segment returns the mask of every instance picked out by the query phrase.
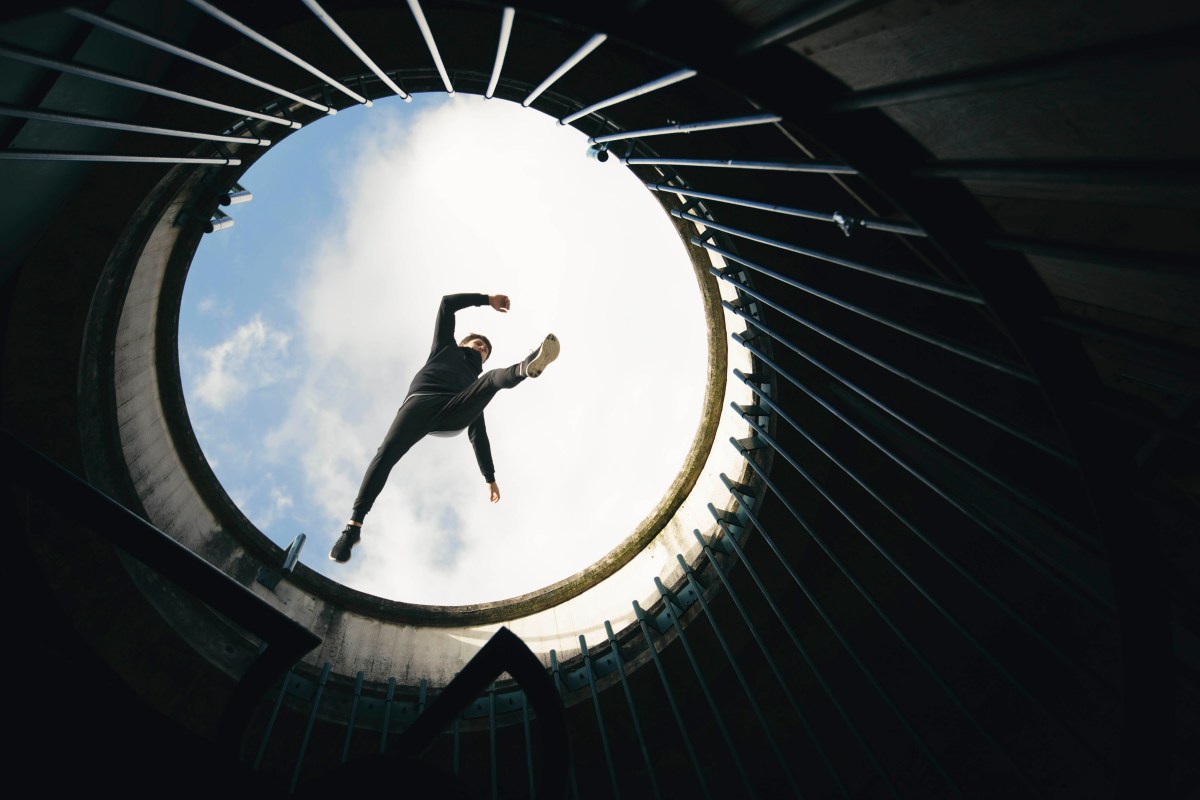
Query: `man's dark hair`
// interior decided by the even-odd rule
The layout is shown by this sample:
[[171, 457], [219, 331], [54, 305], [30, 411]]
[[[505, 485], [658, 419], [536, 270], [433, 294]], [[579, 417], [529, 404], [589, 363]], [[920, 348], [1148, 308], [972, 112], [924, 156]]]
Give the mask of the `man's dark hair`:
[[480, 339], [485, 343], [489, 354], [492, 352], [493, 348], [489, 339], [484, 335], [475, 333], [471, 333], [460, 339], [460, 346], [465, 346], [466, 343], [474, 339]]

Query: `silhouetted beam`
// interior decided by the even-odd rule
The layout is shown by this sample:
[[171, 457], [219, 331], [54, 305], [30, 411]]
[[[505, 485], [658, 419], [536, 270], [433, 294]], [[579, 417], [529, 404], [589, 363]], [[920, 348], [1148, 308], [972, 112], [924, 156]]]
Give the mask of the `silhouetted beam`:
[[939, 99], [954, 96], [1075, 78], [1099, 69], [1110, 68], [1117, 64], [1124, 68], [1140, 62], [1152, 62], [1182, 57], [1195, 57], [1197, 40], [1200, 36], [1200, 26], [1193, 25], [1133, 38], [1020, 61], [1006, 62], [882, 86], [853, 93], [829, 105], [828, 112], [838, 113]]

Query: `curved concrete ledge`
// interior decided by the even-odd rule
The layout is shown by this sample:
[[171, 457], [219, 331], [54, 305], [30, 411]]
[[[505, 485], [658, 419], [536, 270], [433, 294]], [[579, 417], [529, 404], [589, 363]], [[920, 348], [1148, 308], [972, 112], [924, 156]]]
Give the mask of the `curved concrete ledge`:
[[[141, 230], [126, 231], [126, 240], [145, 240], [136, 257], [110, 267], [128, 272], [128, 286], [121, 298], [112, 360], [115, 423], [132, 488], [151, 522], [323, 637], [326, 643], [308, 658], [314, 665], [329, 661], [334, 671], [351, 675], [363, 670], [367, 679], [444, 684], [503, 623], [548, 662], [551, 649], [564, 659], [579, 651], [579, 636], [593, 642], [604, 639], [605, 620], [617, 631], [634, 622], [633, 601], [648, 609], [658, 601], [655, 577], [670, 585], [680, 578], [676, 554], [693, 563], [701, 553], [692, 531], [713, 532], [709, 503], [725, 508], [730, 495], [718, 477], [723, 472], [743, 481], [744, 462], [725, 441], [747, 435], [748, 427], [729, 411], [730, 401], [752, 402], [751, 392], [737, 382], [727, 382], [730, 367], [751, 371], [748, 353], [732, 348], [727, 331], [738, 319], [722, 310], [721, 299], [734, 300], [733, 288], [709, 276], [709, 258], [693, 251], [693, 269], [701, 289], [708, 325], [708, 381], [702, 416], [688, 456], [667, 493], [625, 540], [591, 567], [535, 592], [491, 603], [450, 607], [423, 606], [386, 600], [344, 587], [300, 565], [272, 591], [254, 581], [260, 566], [280, 564], [283, 554], [238, 511], [208, 466], [188, 422], [179, 379], [176, 347], [178, 311], [186, 272], [200, 235], [195, 223], [175, 224], [182, 212], [212, 192], [196, 172], [185, 182], [163, 181], [159, 217], [140, 221]], [[685, 244], [692, 224], [672, 221]], [[665, 208], [673, 202], [667, 195], [658, 196]]]

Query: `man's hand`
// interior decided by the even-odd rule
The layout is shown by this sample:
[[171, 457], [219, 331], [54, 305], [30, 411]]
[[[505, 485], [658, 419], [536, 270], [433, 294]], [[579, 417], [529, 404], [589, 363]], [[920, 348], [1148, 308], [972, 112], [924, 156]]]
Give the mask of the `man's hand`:
[[495, 481], [488, 484], [490, 495], [490, 500], [493, 504], [500, 500], [500, 493], [498, 485]]
[[499, 294], [495, 295], [490, 295], [488, 299], [491, 307], [497, 311], [503, 313], [507, 313], [510, 308], [510, 301], [508, 296]]

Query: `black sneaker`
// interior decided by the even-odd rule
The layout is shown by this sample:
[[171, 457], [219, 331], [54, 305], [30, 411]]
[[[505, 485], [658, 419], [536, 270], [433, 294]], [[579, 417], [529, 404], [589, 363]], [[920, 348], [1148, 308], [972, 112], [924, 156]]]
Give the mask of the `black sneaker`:
[[329, 558], [340, 563], [345, 563], [349, 561], [351, 556], [351, 551], [354, 545], [358, 543], [361, 537], [361, 526], [347, 525], [330, 551]]
[[524, 360], [521, 365], [521, 373], [526, 377], [535, 378], [539, 376], [549, 364], [557, 358], [560, 352], [560, 343], [556, 336], [552, 333], [547, 335], [541, 345]]

